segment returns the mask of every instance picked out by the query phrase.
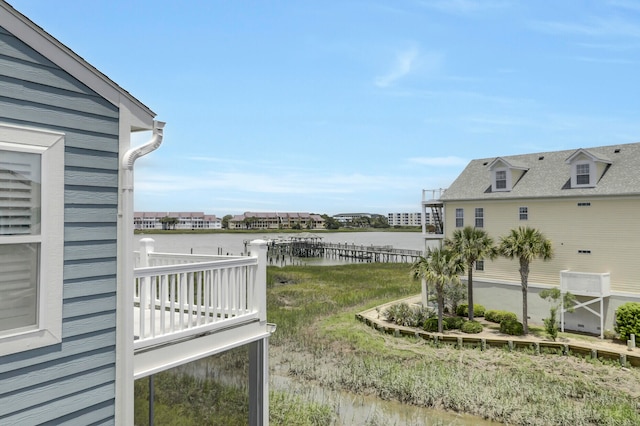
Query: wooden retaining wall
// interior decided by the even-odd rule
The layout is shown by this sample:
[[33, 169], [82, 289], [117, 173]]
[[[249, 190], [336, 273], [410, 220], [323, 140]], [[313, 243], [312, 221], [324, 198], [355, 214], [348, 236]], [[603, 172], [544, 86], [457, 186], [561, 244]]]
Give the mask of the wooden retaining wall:
[[381, 321], [377, 321], [360, 314], [356, 314], [356, 319], [375, 329], [398, 337], [403, 336], [417, 337], [435, 344], [445, 344], [460, 348], [479, 348], [483, 350], [494, 348], [513, 350], [530, 350], [537, 354], [544, 353], [555, 353], [561, 355], [572, 355], [587, 358], [619, 362], [624, 367], [640, 367], [640, 356], [631, 352], [610, 350], [595, 348], [587, 344], [582, 344], [526, 340], [495, 337], [491, 338], [483, 338], [472, 335], [449, 335], [438, 333], [433, 333], [401, 326]]

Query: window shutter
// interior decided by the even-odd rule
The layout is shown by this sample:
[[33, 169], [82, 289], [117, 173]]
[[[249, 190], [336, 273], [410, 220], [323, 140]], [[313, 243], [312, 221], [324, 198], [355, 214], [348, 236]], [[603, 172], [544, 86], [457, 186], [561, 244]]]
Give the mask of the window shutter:
[[39, 235], [40, 211], [40, 155], [36, 154], [5, 151], [0, 151], [0, 235]]

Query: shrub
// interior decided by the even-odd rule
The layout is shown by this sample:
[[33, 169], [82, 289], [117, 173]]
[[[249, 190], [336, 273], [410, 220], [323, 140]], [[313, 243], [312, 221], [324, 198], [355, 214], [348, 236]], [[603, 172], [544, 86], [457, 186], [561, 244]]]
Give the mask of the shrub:
[[445, 285], [444, 289], [445, 303], [446, 308], [448, 312], [455, 314], [457, 312], [458, 306], [460, 302], [466, 300], [467, 292], [466, 286], [458, 282], [457, 283], [452, 281]]
[[517, 320], [505, 319], [500, 324], [500, 332], [505, 334], [514, 335], [523, 335], [524, 331], [523, 324]]
[[465, 322], [465, 319], [460, 317], [445, 317], [444, 316], [443, 321], [446, 326], [446, 328], [450, 330], [455, 329], [460, 329]]
[[[436, 318], [430, 318], [424, 321], [423, 329], [428, 332], [438, 332], [438, 319]], [[447, 325], [443, 320], [443, 330], [447, 330]]]
[[[482, 305], [478, 304], [474, 304], [474, 317], [481, 317], [485, 316], [485, 307]], [[457, 306], [456, 314], [460, 316], [468, 316], [468, 304], [464, 303], [466, 304], [461, 304]]]
[[474, 334], [482, 332], [483, 328], [482, 324], [476, 321], [465, 321], [462, 325], [461, 330], [462, 332], [470, 334]]
[[486, 310], [484, 318], [488, 321], [494, 322], [496, 323], [500, 323], [504, 320], [508, 319], [512, 320], [517, 321], [517, 315], [512, 312], [500, 310]]
[[423, 324], [424, 320], [434, 315], [433, 312], [427, 308], [417, 307], [410, 307], [407, 303], [403, 302], [404, 303], [395, 304], [390, 306], [384, 310], [383, 315], [387, 321], [392, 322], [398, 325], [412, 327], [416, 327]]
[[413, 312], [412, 321], [411, 327], [418, 327], [424, 323], [424, 321], [435, 316], [436, 314], [434, 310], [424, 307], [412, 307]]
[[557, 317], [557, 312], [559, 308], [563, 308], [570, 312], [574, 310], [573, 305], [575, 300], [575, 296], [569, 292], [563, 293], [557, 288], [552, 288], [550, 289], [546, 289], [540, 292], [539, 296], [547, 301], [551, 302], [549, 317], [543, 319], [547, 335], [554, 341], [556, 340], [559, 328], [559, 323]]
[[550, 313], [550, 317], [543, 319], [546, 334], [553, 340], [551, 341], [556, 341], [557, 336], [559, 327], [558, 328], [557, 311], [552, 309]]
[[621, 340], [628, 340], [631, 334], [635, 334], [636, 336], [640, 336], [640, 303], [634, 302], [629, 302], [622, 305], [616, 310], [615, 319], [615, 330], [620, 336]]
[[395, 304], [388, 307], [383, 311], [383, 315], [386, 320], [390, 322], [394, 322], [394, 324], [397, 317], [398, 317], [399, 305], [400, 304]]

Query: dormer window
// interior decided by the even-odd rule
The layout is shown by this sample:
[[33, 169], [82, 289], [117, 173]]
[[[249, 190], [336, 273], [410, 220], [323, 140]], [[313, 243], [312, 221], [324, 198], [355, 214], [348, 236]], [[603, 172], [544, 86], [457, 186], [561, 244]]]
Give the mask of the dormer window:
[[507, 174], [506, 170], [499, 170], [495, 172], [495, 188], [499, 190], [505, 190], [507, 187]]
[[571, 166], [571, 175], [570, 184], [571, 188], [590, 188], [595, 187], [599, 179], [603, 176], [612, 161], [601, 155], [597, 155], [589, 150], [581, 149], [577, 149], [565, 162]]
[[503, 158], [497, 158], [488, 165], [491, 176], [491, 190], [494, 192], [510, 192], [528, 169], [526, 165], [510, 160]]
[[576, 164], [576, 185], [590, 185], [590, 164], [586, 163], [587, 164]]

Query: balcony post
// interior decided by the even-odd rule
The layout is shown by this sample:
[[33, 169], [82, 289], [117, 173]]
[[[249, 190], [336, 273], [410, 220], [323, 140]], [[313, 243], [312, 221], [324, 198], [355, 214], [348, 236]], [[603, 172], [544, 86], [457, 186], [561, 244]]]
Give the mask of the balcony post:
[[[149, 309], [153, 310], [154, 302], [152, 299], [150, 278], [140, 278], [138, 285], [138, 297], [140, 298], [141, 322], [140, 336], [143, 337], [146, 327], [143, 310], [145, 309]], [[149, 260], [149, 255], [154, 252], [154, 247], [155, 241], [151, 238], [142, 238], [140, 241], [140, 258], [138, 267], [146, 267], [151, 266]]]
[[[249, 345], [249, 425], [268, 425], [269, 421], [268, 360], [268, 336]], [[258, 312], [260, 323], [266, 325], [267, 318], [266, 289], [267, 241], [262, 240], [252, 240], [250, 244], [251, 256], [258, 258], [253, 291], [253, 302]]]
[[253, 257], [257, 257], [257, 268], [255, 278], [255, 284], [253, 288], [253, 302], [258, 313], [261, 324], [266, 324], [267, 319], [266, 288], [266, 277], [267, 255], [267, 242], [259, 239], [250, 242], [251, 254]]
[[150, 266], [149, 261], [149, 254], [154, 252], [154, 247], [155, 241], [151, 238], [142, 238], [139, 243], [140, 243], [140, 252], [139, 267], [146, 267]]
[[269, 338], [266, 337], [249, 344], [249, 425], [264, 426], [269, 425], [269, 382], [268, 359], [268, 342]]

